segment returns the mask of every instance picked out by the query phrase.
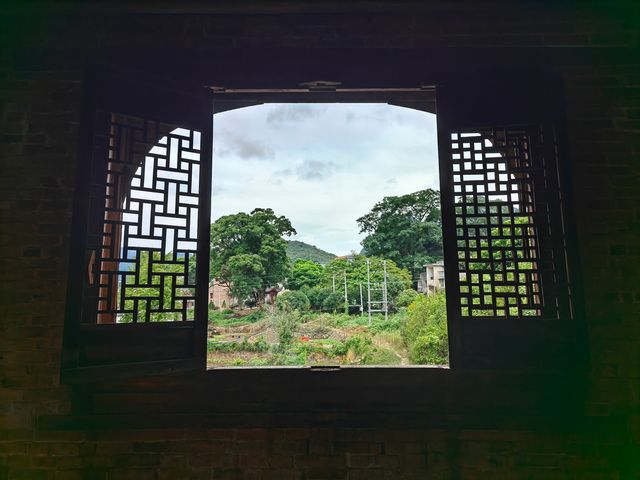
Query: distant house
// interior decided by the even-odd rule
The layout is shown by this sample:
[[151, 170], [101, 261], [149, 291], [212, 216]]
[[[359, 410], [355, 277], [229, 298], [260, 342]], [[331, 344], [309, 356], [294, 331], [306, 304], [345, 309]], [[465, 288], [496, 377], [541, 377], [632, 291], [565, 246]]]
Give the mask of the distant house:
[[274, 304], [276, 300], [277, 296], [278, 296], [287, 291], [287, 290], [282, 283], [275, 284], [277, 285], [266, 288], [264, 292], [264, 304]]
[[418, 282], [418, 286], [417, 290], [421, 293], [430, 294], [438, 291], [444, 289], [445, 285], [444, 261], [439, 261], [437, 262], [424, 265], [425, 271], [421, 273]]
[[279, 286], [266, 288], [264, 292], [264, 300], [265, 304], [271, 304], [275, 303], [275, 300], [278, 294], [282, 289], [281, 285], [277, 285]]
[[219, 279], [215, 279], [209, 283], [209, 304], [211, 304], [216, 308], [228, 308], [237, 305], [237, 299], [231, 296], [229, 288], [225, 285], [221, 284], [218, 280]]

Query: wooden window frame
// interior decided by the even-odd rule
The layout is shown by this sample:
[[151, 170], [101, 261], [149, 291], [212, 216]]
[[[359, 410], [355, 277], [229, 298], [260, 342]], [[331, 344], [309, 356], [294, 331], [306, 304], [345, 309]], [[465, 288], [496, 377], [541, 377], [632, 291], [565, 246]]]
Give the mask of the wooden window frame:
[[[206, 337], [207, 319], [207, 297], [199, 294], [196, 299], [196, 318], [191, 322], [142, 323], [120, 324], [102, 321], [98, 312], [98, 299], [103, 291], [101, 275], [97, 273], [96, 251], [103, 248], [103, 226], [109, 214], [109, 200], [105, 196], [108, 186], [109, 139], [115, 114], [137, 116], [145, 121], [162, 124], [157, 133], [161, 136], [167, 133], [172, 125], [195, 129], [209, 125], [212, 112], [211, 93], [204, 87], [188, 89], [168, 82], [158, 86], [158, 80], [141, 72], [122, 71], [103, 65], [90, 65], [85, 75], [85, 98], [80, 136], [71, 251], [82, 253], [70, 257], [62, 364], [62, 379], [68, 382], [84, 382], [99, 379], [150, 373], [157, 374], [180, 371], [197, 371], [206, 359], [206, 344], [198, 339]], [[199, 201], [200, 219], [210, 217], [211, 162], [202, 162], [199, 188], [205, 201]], [[199, 221], [198, 226], [197, 255], [209, 259], [209, 222]], [[211, 130], [202, 128], [201, 158], [211, 158], [212, 146]], [[197, 285], [208, 283], [208, 263], [206, 268], [197, 268]], [[158, 102], [158, 98], [164, 98], [166, 102]], [[135, 365], [132, 371], [125, 367]]]
[[[495, 377], [495, 372], [501, 372], [496, 382], [519, 382], [526, 378], [532, 379], [530, 384], [550, 382], [549, 378], [560, 378], [554, 385], [566, 387], [565, 400], [573, 402], [575, 395], [570, 395], [573, 384], [565, 375], [569, 368], [583, 369], [587, 365], [586, 338], [581, 298], [576, 235], [572, 224], [571, 191], [564, 124], [558, 123], [560, 161], [558, 167], [563, 183], [565, 198], [567, 261], [573, 280], [573, 297], [574, 319], [558, 335], [564, 339], [573, 338], [573, 345], [566, 360], [553, 364], [548, 362], [509, 364], [509, 356], [496, 357], [496, 361], [476, 366], [453, 353], [450, 369], [417, 366], [396, 368], [370, 367], [312, 368], [308, 367], [230, 368], [216, 368], [205, 371], [206, 359], [203, 355], [199, 365], [190, 364], [185, 370], [168, 364], [161, 368], [156, 365], [139, 366], [126, 372], [124, 376], [136, 377], [129, 380], [117, 380], [123, 372], [115, 372], [122, 366], [116, 366], [97, 375], [93, 371], [88, 375], [65, 375], [65, 381], [78, 384], [74, 412], [88, 414], [96, 411], [94, 399], [105, 392], [122, 391], [141, 391], [160, 395], [157, 389], [176, 388], [181, 392], [198, 391], [202, 382], [206, 391], [211, 390], [209, 407], [216, 405], [223, 409], [257, 409], [261, 411], [286, 411], [321, 407], [349, 409], [337, 397], [345, 394], [353, 400], [353, 395], [360, 396], [366, 384], [374, 392], [405, 392], [406, 398], [399, 403], [393, 399], [363, 402], [373, 408], [396, 405], [405, 413], [411, 410], [420, 399], [411, 397], [418, 391], [423, 392], [432, 403], [437, 395], [431, 388], [445, 392], [445, 399], [450, 395], [465, 394], [466, 385], [481, 383]], [[278, 389], [288, 385], [292, 381], [299, 382], [299, 389], [311, 393], [302, 396], [301, 404], [273, 393]], [[265, 93], [255, 92], [258, 97], [246, 99], [246, 93], [236, 95], [236, 108], [263, 102]], [[459, 78], [460, 72], [446, 75], [435, 75], [432, 84], [437, 89], [455, 83], [452, 79]], [[407, 97], [401, 104], [420, 109], [433, 108], [433, 100], [416, 99]], [[304, 92], [305, 102], [315, 95], [316, 101], [330, 101], [336, 92]], [[68, 321], [65, 330], [65, 344], [78, 342]], [[70, 273], [84, 269], [84, 259], [72, 258]], [[72, 295], [77, 282], [70, 274], [70, 293], [68, 305], [72, 307], [77, 300]], [[90, 133], [84, 121], [81, 126], [81, 152]], [[421, 88], [413, 80], [409, 86], [406, 82], [399, 82], [400, 88], [415, 92]], [[238, 381], [246, 386], [242, 388], [253, 400], [237, 402], [240, 393]], [[84, 107], [88, 113], [94, 108], [89, 85]], [[458, 327], [449, 321], [451, 344], [455, 341]], [[508, 335], [514, 331], [512, 327], [503, 333], [495, 341], [508, 341]], [[538, 80], [547, 82], [549, 75], [533, 71]], [[554, 114], [562, 120], [565, 108], [560, 104]], [[534, 342], [532, 349], [544, 348], [544, 334], [539, 342]], [[191, 371], [178, 377], [165, 375], [178, 370]], [[381, 90], [394, 87], [392, 82], [381, 82]], [[360, 94], [360, 101], [372, 101], [369, 94]], [[182, 407], [169, 403], [169, 409], [175, 413]], [[78, 198], [83, 199], [83, 185], [78, 185]], [[74, 218], [74, 238], [80, 235]], [[280, 84], [285, 87], [298, 84], [288, 81]], [[212, 420], [212, 424], [225, 423], [222, 419]], [[475, 368], [488, 371], [487, 375], [479, 371], [471, 372]], [[216, 397], [216, 388], [224, 392]], [[88, 388], [86, 381], [91, 381], [93, 386]], [[369, 81], [367, 88], [375, 90]], [[518, 376], [513, 372], [528, 372]], [[205, 331], [202, 344], [207, 340]], [[275, 90], [271, 84], [267, 90]], [[156, 376], [152, 382], [150, 375]]]
[[[572, 194], [568, 163], [568, 152], [565, 127], [563, 90], [560, 78], [550, 73], [529, 71], [518, 75], [475, 74], [472, 84], [456, 78], [439, 87], [438, 106], [446, 106], [438, 115], [438, 128], [445, 265], [457, 265], [459, 250], [456, 246], [460, 236], [456, 222], [454, 181], [455, 173], [447, 160], [453, 156], [451, 133], [459, 131], [480, 131], [484, 129], [512, 129], [525, 132], [533, 130], [540, 138], [540, 144], [529, 151], [531, 166], [535, 212], [530, 213], [536, 231], [536, 248], [545, 250], [545, 255], [541, 258], [540, 283], [543, 288], [540, 314], [534, 317], [462, 317], [459, 289], [459, 269], [450, 267], [445, 269], [448, 302], [447, 307], [453, 367], [476, 369], [580, 370], [588, 366], [588, 359], [576, 235], [573, 219]], [[528, 144], [534, 144], [534, 137], [528, 137]]]

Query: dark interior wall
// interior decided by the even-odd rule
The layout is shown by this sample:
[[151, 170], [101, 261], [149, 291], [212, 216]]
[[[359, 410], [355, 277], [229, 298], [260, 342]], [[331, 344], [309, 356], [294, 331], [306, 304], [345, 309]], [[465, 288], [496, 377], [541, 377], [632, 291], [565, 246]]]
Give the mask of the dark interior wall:
[[[639, 210], [640, 52], [638, 45], [638, 10], [625, 3], [553, 8], [531, 3], [518, 7], [480, 1], [463, 5], [359, 3], [352, 5], [282, 3], [268, 7], [202, 6], [177, 2], [134, 7], [116, 4], [79, 8], [45, 6], [28, 11], [9, 7], [2, 18], [0, 84], [1, 119], [0, 232], [0, 283], [2, 316], [0, 342], [0, 479], [241, 478], [446, 478], [578, 478], [582, 479], [635, 478], [640, 474], [640, 371]], [[455, 422], [378, 422], [337, 425], [319, 412], [314, 420], [294, 427], [268, 420], [268, 415], [250, 429], [243, 419], [213, 428], [180, 427], [145, 429], [78, 429], [59, 431], [37, 426], [42, 416], [71, 413], [72, 391], [59, 382], [68, 258], [70, 233], [79, 126], [85, 64], [99, 56], [127, 62], [134, 67], [163, 69], [162, 58], [178, 64], [195, 52], [200, 60], [196, 66], [188, 62], [167, 74], [178, 82], [188, 70], [238, 84], [249, 80], [234, 72], [247, 71], [257, 49], [268, 49], [284, 64], [290, 48], [323, 58], [325, 65], [304, 64], [310, 75], [333, 69], [345, 78], [371, 78], [371, 82], [394, 82], [395, 70], [383, 62], [367, 77], [350, 62], [337, 69], [332, 53], [351, 51], [347, 57], [421, 57], [455, 72], [463, 61], [525, 62], [532, 57], [544, 59], [565, 79], [570, 156], [592, 370], [582, 378], [586, 396], [572, 405], [577, 421], [558, 427], [552, 411], [539, 424], [536, 415], [500, 401], [505, 391], [485, 391], [489, 374], [466, 377], [461, 397], [449, 394], [446, 382], [438, 383], [450, 412], [465, 409], [465, 419]], [[469, 415], [469, 398], [477, 396], [512, 412], [511, 424]], [[207, 60], [225, 58], [227, 70]], [[389, 54], [376, 49], [400, 49]], [[519, 387], [527, 397], [527, 385]]]

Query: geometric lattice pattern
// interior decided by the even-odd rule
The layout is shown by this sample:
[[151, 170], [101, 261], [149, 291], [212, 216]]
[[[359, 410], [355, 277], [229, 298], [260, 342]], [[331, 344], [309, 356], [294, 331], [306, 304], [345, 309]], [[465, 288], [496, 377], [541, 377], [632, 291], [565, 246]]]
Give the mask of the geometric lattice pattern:
[[544, 167], [532, 164], [530, 132], [525, 129], [501, 129], [461, 131], [451, 134], [451, 163], [453, 180], [461, 317], [508, 317], [541, 316], [542, 302], [539, 247], [534, 219], [536, 208], [533, 175], [533, 169]]
[[200, 155], [200, 132], [158, 125], [157, 123], [113, 114], [110, 128], [103, 231], [100, 254], [95, 264], [99, 267], [98, 323], [172, 321], [194, 320], [194, 315], [199, 191]]

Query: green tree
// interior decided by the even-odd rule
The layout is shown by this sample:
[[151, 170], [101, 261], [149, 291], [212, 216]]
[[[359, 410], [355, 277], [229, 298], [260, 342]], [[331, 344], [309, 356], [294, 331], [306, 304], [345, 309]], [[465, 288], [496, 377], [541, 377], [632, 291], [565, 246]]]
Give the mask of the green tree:
[[282, 238], [296, 233], [288, 219], [283, 216], [277, 216], [272, 209], [256, 208], [249, 214], [242, 212], [232, 215], [223, 216], [211, 225], [211, 273], [222, 284], [230, 288], [231, 294], [240, 300], [248, 300], [256, 303], [262, 301], [262, 291], [268, 287], [284, 281], [289, 271], [289, 265], [286, 252], [287, 242]]
[[291, 272], [287, 280], [287, 287], [292, 290], [298, 290], [304, 287], [312, 288], [320, 284], [322, 280], [324, 272], [324, 268], [319, 263], [309, 260], [297, 259], [291, 268]]
[[310, 308], [310, 301], [306, 294], [301, 291], [285, 291], [277, 296], [275, 304], [280, 310], [287, 311], [295, 311], [304, 312]]
[[391, 259], [399, 266], [407, 269], [416, 277], [422, 272], [424, 264], [443, 259], [442, 244], [441, 216], [438, 190], [426, 189], [406, 195], [385, 197], [381, 201], [376, 203], [369, 213], [357, 219], [360, 228], [360, 232], [368, 234], [361, 243], [363, 247], [363, 254], [378, 256]]
[[338, 293], [329, 293], [324, 299], [322, 303], [322, 310], [329, 311], [334, 313], [344, 308], [344, 296]]
[[315, 310], [322, 310], [324, 301], [328, 296], [332, 294], [332, 290], [331, 287], [325, 287], [317, 286], [315, 287], [302, 289], [307, 296], [310, 302], [311, 308]]
[[265, 269], [263, 265], [263, 260], [259, 255], [253, 254], [240, 254], [230, 257], [226, 266], [226, 275], [231, 295], [236, 298], [241, 299], [251, 298], [252, 300], [257, 301], [255, 294], [263, 289], [263, 278], [265, 275]]

